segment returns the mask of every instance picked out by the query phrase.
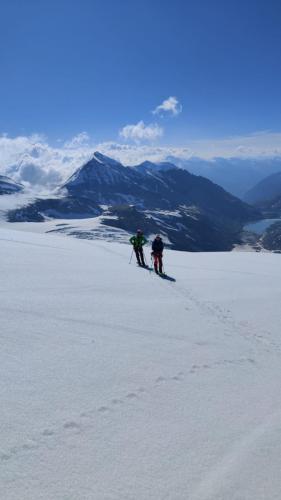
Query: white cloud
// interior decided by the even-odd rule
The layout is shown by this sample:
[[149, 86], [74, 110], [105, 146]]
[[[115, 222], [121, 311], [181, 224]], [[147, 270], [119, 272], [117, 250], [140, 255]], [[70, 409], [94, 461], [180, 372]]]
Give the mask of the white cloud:
[[98, 144], [96, 149], [100, 151], [104, 154], [117, 160], [127, 166], [132, 165], [136, 165], [146, 160], [157, 162], [164, 161], [169, 156], [176, 156], [183, 159], [189, 158], [193, 155], [193, 151], [188, 148], [180, 148], [169, 146], [161, 146], [133, 144], [121, 144], [109, 142]]
[[0, 136], [0, 173], [10, 176], [17, 181], [25, 183], [27, 185], [40, 185], [51, 188], [56, 186], [61, 182], [78, 167], [90, 157], [93, 152], [93, 145], [89, 146], [85, 145], [85, 135], [83, 140], [76, 140], [79, 135], [59, 147], [52, 147], [44, 136], [35, 135], [27, 136], [20, 136], [13, 138], [6, 135]]
[[72, 139], [55, 147], [49, 144], [46, 137], [38, 135], [11, 137], [6, 134], [0, 137], [0, 174], [9, 175], [17, 181], [22, 182], [29, 186], [43, 187], [50, 190], [66, 180], [74, 171], [91, 157], [95, 150], [99, 150], [104, 154], [122, 162], [126, 165], [135, 165], [145, 160], [156, 161], [163, 161], [168, 157], [175, 157], [179, 159], [187, 159], [193, 156], [209, 159], [217, 157], [228, 158], [248, 158], [262, 160], [271, 157], [281, 157], [281, 133], [274, 133], [266, 131], [253, 133], [246, 136], [239, 136], [220, 139], [187, 140], [185, 146], [181, 147], [169, 146], [160, 146], [148, 143], [142, 144], [135, 139], [139, 134], [133, 135], [135, 142], [131, 143], [105, 142], [97, 144], [85, 133], [78, 134]]
[[13, 178], [17, 181], [26, 184], [40, 186], [56, 186], [61, 182], [62, 178], [58, 170], [48, 167], [44, 168], [39, 164], [27, 160], [20, 163], [17, 169], [14, 170]]
[[162, 136], [163, 134], [163, 129], [157, 123], [146, 125], [142, 120], [135, 124], [130, 124], [123, 127], [120, 131], [120, 136], [127, 140], [132, 140], [136, 142], [145, 141], [152, 141]]
[[75, 136], [69, 141], [65, 142], [64, 145], [67, 148], [76, 148], [82, 146], [88, 146], [90, 138], [90, 137], [87, 132], [81, 132]]
[[174, 116], [180, 114], [182, 110], [182, 106], [179, 102], [177, 98], [173, 96], [170, 96], [169, 98], [165, 100], [152, 111], [153, 114], [157, 114], [170, 113]]

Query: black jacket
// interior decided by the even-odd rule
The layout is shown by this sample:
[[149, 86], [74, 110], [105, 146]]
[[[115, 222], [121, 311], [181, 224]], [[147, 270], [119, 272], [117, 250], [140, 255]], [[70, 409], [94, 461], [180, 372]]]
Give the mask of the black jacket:
[[164, 245], [162, 240], [161, 238], [159, 239], [154, 239], [153, 243], [152, 244], [152, 249], [154, 253], [160, 253], [162, 254], [164, 247]]

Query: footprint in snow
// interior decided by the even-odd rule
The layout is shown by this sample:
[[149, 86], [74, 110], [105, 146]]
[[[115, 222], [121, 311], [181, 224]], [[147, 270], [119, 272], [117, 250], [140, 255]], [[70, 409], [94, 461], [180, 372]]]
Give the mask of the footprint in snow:
[[81, 418], [89, 418], [90, 416], [90, 414], [86, 412], [82, 412], [80, 415]]
[[29, 442], [31, 443], [27, 443], [23, 445], [22, 444], [22, 449], [25, 450], [33, 450], [38, 448], [38, 444], [37, 444], [34, 442]]
[[127, 399], [136, 399], [137, 398], [137, 394], [133, 393], [128, 393], [126, 396]]
[[74, 421], [68, 421], [70, 422], [66, 422], [63, 427], [65, 428], [63, 429], [79, 429], [80, 427], [78, 423]]
[[190, 368], [189, 373], [193, 373], [192, 374], [194, 373], [199, 369], [201, 368], [199, 366], [194, 364], [193, 366], [192, 364], [191, 370]]
[[115, 398], [111, 400], [111, 403], [115, 405], [122, 405], [123, 403], [124, 402], [120, 399]]
[[179, 373], [172, 377], [172, 380], [178, 381], [182, 381], [183, 379], [184, 372], [183, 374], [183, 372], [179, 372]]
[[42, 433], [43, 436], [50, 436], [54, 435], [54, 431], [50, 429], [45, 429]]
[[101, 413], [105, 413], [109, 411], [109, 408], [105, 406], [102, 406], [98, 408], [98, 412]]

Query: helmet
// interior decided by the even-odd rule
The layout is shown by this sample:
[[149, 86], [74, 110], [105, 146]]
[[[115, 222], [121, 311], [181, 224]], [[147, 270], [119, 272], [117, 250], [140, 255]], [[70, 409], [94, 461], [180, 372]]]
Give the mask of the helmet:
[[140, 228], [139, 230], [138, 228], [137, 233], [142, 234], [142, 230]]

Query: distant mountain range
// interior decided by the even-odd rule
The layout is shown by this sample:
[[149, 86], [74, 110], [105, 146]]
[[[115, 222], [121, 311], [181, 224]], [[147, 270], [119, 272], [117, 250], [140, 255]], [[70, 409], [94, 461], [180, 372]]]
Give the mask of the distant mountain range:
[[280, 172], [271, 175], [263, 179], [258, 183], [250, 190], [246, 193], [245, 198], [246, 201], [252, 204], [255, 204], [266, 201], [271, 201], [275, 199], [281, 195], [281, 169]]
[[7, 194], [11, 194], [22, 191], [23, 189], [23, 185], [17, 183], [10, 178], [9, 177], [0, 175], [0, 195]]
[[246, 193], [265, 177], [277, 172], [281, 172], [281, 158], [258, 158], [215, 158], [211, 160], [205, 160], [201, 158], [193, 157], [187, 160], [178, 158], [174, 156], [168, 156], [167, 161], [172, 163], [197, 175], [201, 175], [220, 185], [227, 191], [242, 199], [244, 199]]
[[46, 217], [65, 218], [95, 217], [106, 213], [105, 224], [121, 228], [133, 232], [140, 226], [147, 234], [162, 233], [174, 248], [193, 251], [204, 250], [229, 250], [238, 242], [241, 229], [246, 222], [257, 220], [261, 216], [259, 211], [240, 200], [206, 178], [194, 175], [169, 163], [156, 164], [146, 162], [134, 167], [126, 167], [114, 160], [96, 152], [91, 160], [77, 170], [57, 191], [56, 196], [45, 199], [38, 199], [26, 206], [9, 212], [9, 221], [43, 221]]
[[281, 217], [281, 171], [265, 178], [257, 184], [250, 190], [248, 192], [245, 197], [246, 202], [250, 203], [260, 210], [265, 218], [276, 218]]

